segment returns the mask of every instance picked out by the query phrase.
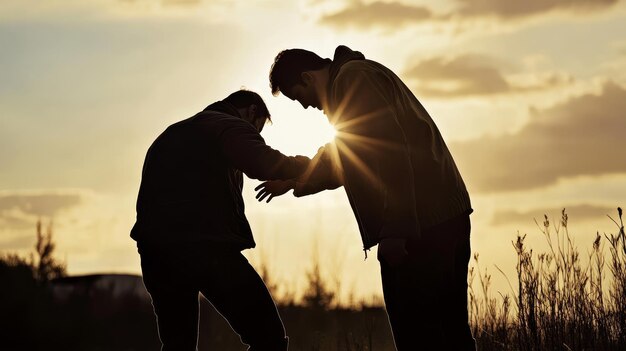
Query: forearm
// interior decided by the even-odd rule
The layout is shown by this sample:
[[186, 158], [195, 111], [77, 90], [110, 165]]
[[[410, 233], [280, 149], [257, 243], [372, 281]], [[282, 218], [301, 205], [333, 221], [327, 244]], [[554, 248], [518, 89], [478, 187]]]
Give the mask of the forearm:
[[306, 172], [296, 180], [296, 186], [294, 190], [294, 196], [299, 197], [321, 192], [321, 191], [335, 189], [343, 185], [343, 180], [340, 168], [329, 154], [331, 149], [335, 152], [334, 145], [328, 144], [320, 148], [316, 156], [312, 159]]
[[262, 180], [286, 180], [296, 178], [306, 171], [311, 160], [307, 157], [301, 156], [290, 157], [283, 154], [267, 145], [264, 140], [256, 130], [250, 126], [244, 125], [239, 125], [228, 129], [223, 132], [221, 137], [223, 150], [226, 157], [234, 168], [239, 169], [251, 178]]
[[248, 177], [263, 180], [282, 180], [284, 181], [293, 179], [303, 174], [306, 170], [310, 161], [311, 160], [303, 156], [297, 156], [293, 157], [284, 155], [276, 151], [277, 154], [272, 155], [266, 154], [257, 155], [255, 159], [250, 161], [242, 170]]
[[310, 195], [326, 190], [332, 190], [342, 186], [342, 184], [330, 182], [313, 182], [295, 181], [294, 196], [299, 197]]

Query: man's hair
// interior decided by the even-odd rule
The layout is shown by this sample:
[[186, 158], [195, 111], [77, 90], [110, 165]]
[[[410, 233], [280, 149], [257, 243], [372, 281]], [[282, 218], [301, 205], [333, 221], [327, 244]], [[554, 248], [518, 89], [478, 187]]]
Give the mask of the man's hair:
[[256, 112], [254, 118], [257, 119], [263, 118], [264, 119], [271, 122], [271, 116], [267, 107], [260, 95], [254, 92], [245, 89], [241, 89], [241, 90], [234, 92], [223, 100], [233, 105], [237, 109], [250, 107], [252, 105], [256, 105]]
[[275, 97], [281, 91], [289, 90], [296, 85], [302, 83], [301, 74], [303, 72], [320, 69], [333, 62], [327, 58], [324, 59], [312, 52], [301, 49], [288, 49], [282, 51], [277, 55], [271, 68], [269, 77], [272, 93]]

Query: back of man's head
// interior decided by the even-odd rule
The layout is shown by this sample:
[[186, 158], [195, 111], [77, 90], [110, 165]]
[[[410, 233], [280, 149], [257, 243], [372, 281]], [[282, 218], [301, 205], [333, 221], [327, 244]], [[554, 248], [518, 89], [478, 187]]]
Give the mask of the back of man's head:
[[271, 68], [269, 77], [272, 94], [276, 96], [281, 91], [285, 91], [302, 82], [301, 77], [302, 72], [322, 69], [333, 61], [327, 58], [324, 59], [313, 52], [301, 49], [288, 49], [280, 52], [277, 56]]
[[256, 107], [255, 119], [259, 119], [262, 118], [266, 120], [271, 121], [271, 116], [267, 107], [260, 95], [254, 92], [248, 90], [242, 89], [231, 94], [223, 100], [231, 104], [238, 109], [246, 109], [253, 105], [257, 106]]

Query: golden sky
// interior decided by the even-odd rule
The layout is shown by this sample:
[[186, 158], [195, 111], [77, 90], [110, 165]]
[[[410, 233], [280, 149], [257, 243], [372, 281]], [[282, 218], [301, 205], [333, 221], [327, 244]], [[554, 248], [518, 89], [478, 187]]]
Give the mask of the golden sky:
[[[333, 135], [323, 113], [304, 109], [286, 97], [272, 97], [267, 76], [276, 53], [287, 48], [303, 48], [331, 58], [336, 45], [344, 44], [391, 68], [404, 79], [437, 122], [469, 187], [474, 207], [472, 245], [481, 256], [481, 267], [495, 272], [494, 263], [508, 273], [515, 267], [511, 242], [519, 230], [541, 251], [542, 237], [533, 220], [546, 213], [557, 218], [563, 207], [570, 213], [570, 232], [585, 252], [596, 232], [610, 232], [615, 228], [605, 214], [613, 214], [626, 198], [626, 3], [618, 0], [538, 0], [516, 1], [484, 0], [407, 1], [323, 1], [82, 0], [7, 0], [0, 2], [0, 246], [1, 252], [26, 252], [34, 245], [36, 219], [53, 220], [59, 256], [67, 261], [69, 273], [114, 272], [140, 273], [139, 260], [128, 232], [134, 221], [134, 206], [144, 154], [155, 137], [170, 124], [190, 116], [242, 86], [262, 94], [275, 121], [262, 132], [268, 144], [288, 154], [311, 155]], [[287, 288], [300, 288], [316, 251], [321, 259], [322, 273], [340, 284], [343, 295], [369, 296], [380, 292], [379, 273], [374, 250], [364, 263], [356, 224], [342, 189], [298, 200], [288, 195], [263, 205], [253, 202], [255, 180], [246, 180], [247, 213], [259, 246], [245, 253], [255, 265], [263, 261]]]

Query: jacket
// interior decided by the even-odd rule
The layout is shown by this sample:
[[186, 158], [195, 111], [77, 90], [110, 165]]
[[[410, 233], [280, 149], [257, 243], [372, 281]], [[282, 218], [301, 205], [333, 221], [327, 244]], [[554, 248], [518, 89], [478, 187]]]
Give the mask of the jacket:
[[203, 243], [219, 242], [235, 246], [240, 249], [253, 248], [255, 244], [250, 226], [244, 212], [244, 204], [242, 196], [243, 173], [252, 178], [264, 180], [289, 179], [299, 176], [306, 168], [310, 160], [304, 156], [289, 157], [269, 147], [254, 126], [242, 118], [235, 107], [229, 103], [221, 101], [211, 105], [194, 116], [169, 126], [150, 146], [145, 159], [137, 202], [137, 219], [130, 236], [140, 244]]
[[358, 223], [365, 251], [387, 237], [417, 239], [423, 231], [460, 215], [472, 212], [468, 191], [451, 155], [436, 125], [428, 113], [406, 85], [389, 69], [378, 63], [367, 59], [360, 53], [339, 45], [329, 68], [328, 96], [329, 106], [326, 115], [337, 131], [334, 143], [321, 149], [311, 163], [311, 169], [305, 173], [306, 178], [297, 184], [294, 195], [301, 196], [343, 185]]

